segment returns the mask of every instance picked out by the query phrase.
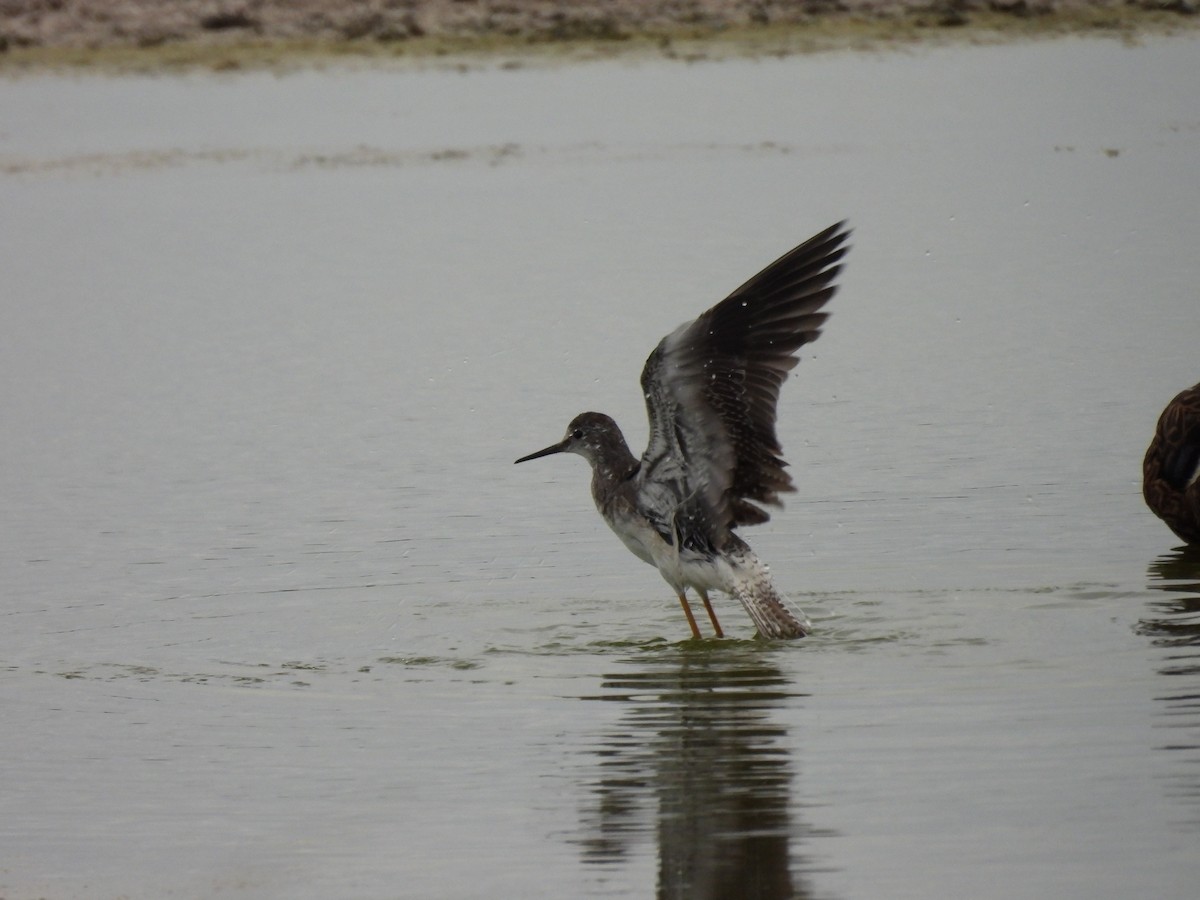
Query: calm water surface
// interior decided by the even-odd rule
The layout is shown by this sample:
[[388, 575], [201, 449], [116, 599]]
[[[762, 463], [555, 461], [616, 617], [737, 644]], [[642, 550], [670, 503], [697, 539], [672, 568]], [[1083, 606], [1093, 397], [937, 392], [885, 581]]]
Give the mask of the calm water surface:
[[[139, 78], [31, 77], [0, 84], [0, 382], [0, 704], [0, 894], [6, 898], [351, 898], [620, 897], [1004, 898], [1193, 897], [1200, 869], [1200, 565], [1141, 504], [1139, 463], [1162, 405], [1199, 378], [1200, 46], [1182, 37], [1131, 47], [1102, 41], [697, 64], [646, 63], [480, 72], [367, 72]], [[738, 609], [719, 601], [731, 640], [692, 642], [667, 585], [620, 546], [592, 510], [582, 461], [557, 457], [514, 469], [512, 459], [557, 440], [571, 415], [588, 408], [614, 414], [639, 448], [646, 432], [636, 376], [656, 340], [813, 232], [847, 216], [858, 230], [832, 320], [783, 393], [780, 432], [800, 490], [781, 514], [746, 535], [818, 628], [803, 643], [758, 643]]]

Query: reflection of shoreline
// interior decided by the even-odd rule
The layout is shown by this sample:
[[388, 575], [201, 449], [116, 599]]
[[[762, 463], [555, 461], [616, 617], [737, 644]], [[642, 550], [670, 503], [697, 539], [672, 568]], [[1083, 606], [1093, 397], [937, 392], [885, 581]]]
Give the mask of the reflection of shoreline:
[[1157, 724], [1165, 730], [1163, 739], [1155, 748], [1171, 752], [1175, 764], [1167, 790], [1168, 796], [1188, 806], [1187, 826], [1191, 829], [1200, 828], [1200, 548], [1185, 547], [1160, 556], [1149, 565], [1147, 575], [1149, 588], [1164, 593], [1163, 599], [1150, 602], [1150, 613], [1139, 621], [1138, 632], [1151, 638], [1152, 645], [1164, 651], [1157, 673], [1170, 679], [1164, 684], [1164, 693], [1155, 697], [1162, 720]]
[[798, 830], [791, 823], [793, 766], [786, 745], [786, 730], [771, 714], [795, 695], [779, 669], [769, 664], [761, 650], [743, 653], [725, 644], [698, 648], [680, 646], [649, 659], [637, 659], [635, 669], [605, 677], [599, 699], [626, 705], [618, 728], [601, 737], [595, 751], [599, 767], [584, 815], [583, 858], [588, 865], [620, 865], [654, 836], [658, 858], [658, 898], [801, 898], [809, 892], [795, 877], [792, 841]]

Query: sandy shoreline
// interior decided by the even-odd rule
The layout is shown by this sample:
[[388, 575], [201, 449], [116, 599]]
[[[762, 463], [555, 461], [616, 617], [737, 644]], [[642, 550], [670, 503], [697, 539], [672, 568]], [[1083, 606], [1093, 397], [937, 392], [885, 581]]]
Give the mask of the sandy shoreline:
[[775, 0], [342, 0], [173, 0], [0, 0], [0, 67], [93, 66], [137, 69], [182, 67], [233, 68], [308, 62], [333, 56], [343, 59], [429, 58], [451, 54], [546, 53], [604, 57], [646, 48], [668, 55], [711, 55], [722, 52], [785, 53], [916, 40], [990, 40], [1062, 33], [1101, 33], [1126, 37], [1191, 29], [1200, 24], [1194, 0]]

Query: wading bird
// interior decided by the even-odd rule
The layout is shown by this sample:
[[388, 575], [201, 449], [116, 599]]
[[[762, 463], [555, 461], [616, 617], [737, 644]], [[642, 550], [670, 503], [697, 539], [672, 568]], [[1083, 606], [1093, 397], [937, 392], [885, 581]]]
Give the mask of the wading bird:
[[1143, 467], [1143, 495], [1148, 506], [1179, 537], [1189, 544], [1200, 545], [1200, 383], [1177, 395], [1165, 408], [1158, 421], [1156, 431], [1145, 456]]
[[604, 414], [586, 411], [572, 420], [562, 441], [515, 461], [520, 463], [557, 453], [577, 453], [593, 466], [592, 495], [601, 516], [631, 552], [657, 569], [676, 592], [694, 638], [701, 636], [685, 593], [691, 587], [699, 594], [718, 638], [724, 635], [708, 597], [710, 589], [729, 593], [740, 601], [764, 638], [802, 638], [812, 627], [802, 613], [791, 611], [773, 586], [766, 567], [733, 529], [768, 521], [770, 515], [757, 504], [781, 505], [778, 494], [795, 490], [775, 430], [779, 389], [798, 360], [798, 348], [816, 339], [828, 315], [821, 310], [834, 294], [849, 230], [840, 222], [788, 252], [708, 311], [664, 337], [647, 360], [640, 378], [649, 415], [649, 445], [640, 459], [633, 457], [616, 422]]

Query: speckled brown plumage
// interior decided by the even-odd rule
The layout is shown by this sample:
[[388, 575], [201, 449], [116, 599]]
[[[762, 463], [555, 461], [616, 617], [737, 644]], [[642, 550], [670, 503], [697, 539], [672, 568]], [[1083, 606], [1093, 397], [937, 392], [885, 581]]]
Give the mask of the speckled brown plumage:
[[1200, 383], [1181, 392], [1167, 405], [1159, 419], [1155, 434], [1146, 453], [1143, 468], [1143, 493], [1147, 505], [1178, 536], [1190, 544], [1200, 545]]

